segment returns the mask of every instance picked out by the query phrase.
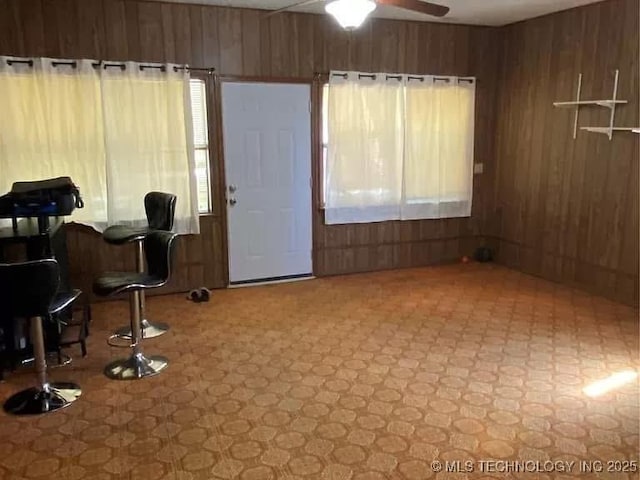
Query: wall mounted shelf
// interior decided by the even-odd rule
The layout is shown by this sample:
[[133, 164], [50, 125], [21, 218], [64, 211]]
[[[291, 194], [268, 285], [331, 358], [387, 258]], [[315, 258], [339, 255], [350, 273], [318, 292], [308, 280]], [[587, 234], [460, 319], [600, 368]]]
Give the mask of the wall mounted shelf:
[[611, 108], [615, 105], [620, 104], [625, 104], [629, 102], [626, 100], [590, 100], [586, 101], [576, 101], [558, 102], [554, 102], [553, 105], [557, 107], [565, 107], [572, 108], [582, 106], [599, 106]]
[[580, 127], [580, 129], [588, 132], [606, 134], [611, 141], [613, 132], [620, 131], [627, 131], [635, 133], [640, 133], [640, 127], [614, 127], [615, 110], [616, 105], [627, 104], [628, 100], [621, 100], [617, 99], [617, 95], [619, 75], [619, 70], [615, 70], [613, 90], [611, 99], [593, 100], [581, 100], [582, 74], [579, 74], [575, 101], [566, 101], [554, 102], [553, 105], [560, 108], [570, 108], [574, 109], [574, 120], [573, 137], [575, 140], [577, 136], [579, 112], [580, 107], [591, 106], [605, 107], [610, 109], [610, 117], [609, 126], [603, 127]]
[[615, 127], [611, 128], [607, 127], [580, 127], [580, 130], [582, 130], [594, 133], [601, 133], [610, 136], [612, 132], [618, 131], [621, 132], [630, 132], [640, 134], [640, 127]]

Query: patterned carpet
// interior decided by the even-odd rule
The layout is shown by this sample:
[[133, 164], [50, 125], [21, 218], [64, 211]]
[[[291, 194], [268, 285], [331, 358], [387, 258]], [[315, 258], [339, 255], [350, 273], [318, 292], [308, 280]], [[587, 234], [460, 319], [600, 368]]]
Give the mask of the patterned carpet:
[[[337, 277], [260, 287], [215, 291], [211, 303], [193, 304], [178, 294], [148, 300], [149, 317], [169, 322], [173, 329], [163, 337], [145, 341], [145, 352], [166, 354], [171, 363], [158, 377], [131, 382], [110, 381], [100, 373], [104, 364], [126, 352], [105, 345], [108, 332], [128, 316], [127, 303], [96, 304], [88, 357], [51, 372], [52, 379], [77, 381], [84, 388], [82, 398], [66, 410], [35, 418], [0, 417], [0, 478], [109, 479], [347, 479], [498, 478], [531, 479], [594, 478], [634, 478], [639, 446], [639, 401], [637, 380], [600, 397], [590, 398], [581, 390], [589, 383], [638, 366], [638, 311], [494, 265], [468, 264]], [[29, 372], [10, 375], [0, 387], [1, 399], [33, 382]], [[588, 467], [605, 470], [597, 474], [584, 471]]]

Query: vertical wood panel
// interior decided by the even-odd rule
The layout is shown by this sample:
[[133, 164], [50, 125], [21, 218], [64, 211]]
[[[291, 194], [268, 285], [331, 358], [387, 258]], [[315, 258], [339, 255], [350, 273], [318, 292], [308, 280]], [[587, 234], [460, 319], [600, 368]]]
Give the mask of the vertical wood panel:
[[354, 70], [359, 71], [372, 71], [373, 57], [372, 24], [367, 22], [364, 26], [356, 30], [350, 32], [349, 51], [349, 63]]
[[141, 49], [140, 26], [138, 15], [138, 9], [139, 3], [126, 1], [125, 4], [125, 15], [126, 35], [128, 51], [128, 56], [127, 60], [131, 60], [140, 61], [144, 60]]
[[[43, 27], [44, 46], [43, 51], [45, 56], [52, 56], [50, 57], [60, 56], [59, 41], [58, 33], [60, 26], [58, 25], [57, 2], [54, 0], [43, 0], [43, 17], [48, 20], [45, 21]], [[19, 27], [16, 26], [14, 31], [17, 33]]]
[[453, 41], [454, 45], [454, 69], [458, 75], [464, 75], [464, 73], [459, 72], [458, 67], [469, 64], [469, 59], [470, 51], [473, 47], [469, 42], [471, 31], [467, 28], [463, 26], [455, 26], [455, 30], [452, 30]]
[[172, 4], [171, 14], [173, 22], [173, 36], [176, 62], [181, 63], [189, 63], [191, 55], [191, 45], [190, 20], [188, 6], [183, 4]]
[[17, 4], [13, 4], [20, 10], [18, 14], [22, 22], [22, 30], [23, 36], [22, 44], [24, 49], [24, 53], [29, 52], [30, 55], [45, 55], [44, 44], [44, 25], [42, 5], [41, 0], [25, 0]]
[[284, 77], [296, 70], [293, 68], [293, 46], [294, 42], [291, 41], [290, 31], [292, 14], [288, 13], [280, 15], [274, 15], [264, 22], [268, 23], [270, 36], [270, 47], [271, 53], [270, 57], [271, 75], [275, 77]]
[[220, 72], [228, 74], [242, 74], [242, 10], [227, 8], [219, 10], [218, 21], [218, 25], [220, 49]]
[[58, 35], [58, 49], [55, 55], [63, 57], [77, 58], [81, 50], [79, 43], [78, 32], [78, 20], [75, 0], [57, 0], [55, 5], [56, 19]]
[[329, 69], [327, 62], [326, 33], [325, 31], [326, 21], [319, 16], [313, 16], [312, 20], [313, 26], [313, 44], [314, 66], [314, 70], [318, 72], [327, 72]]
[[214, 67], [219, 68], [220, 64], [220, 46], [218, 22], [218, 16], [219, 10], [214, 8], [204, 8], [202, 13], [203, 21], [203, 38], [204, 52], [203, 67]]
[[[350, 34], [341, 28], [331, 19], [327, 19], [324, 17], [320, 17], [319, 22], [322, 26], [324, 35], [323, 54], [324, 59], [323, 66], [323, 70], [327, 71], [332, 69], [341, 70], [347, 70], [351, 68], [348, 54], [350, 47]], [[375, 69], [374, 64], [371, 69]]]
[[424, 59], [420, 66], [422, 70], [417, 73], [426, 74], [434, 72], [441, 74], [445, 74], [441, 59], [442, 49], [446, 48], [444, 44], [445, 39], [441, 33], [443, 31], [440, 25], [432, 24], [421, 24], [419, 35], [419, 58]]
[[191, 38], [191, 53], [189, 63], [195, 66], [204, 66], [204, 62], [206, 45], [204, 43], [204, 39], [203, 18], [202, 13], [205, 8], [198, 6], [189, 6]]
[[420, 30], [419, 25], [416, 21], [407, 25], [406, 32], [404, 55], [404, 63], [406, 71], [419, 73], [420, 58], [419, 53], [420, 48], [419, 43], [419, 34]]
[[263, 13], [253, 10], [242, 10], [242, 26], [243, 30], [242, 47], [242, 59], [243, 63], [242, 68], [244, 74], [250, 76], [269, 75], [261, 71], [262, 63], [261, 40], [261, 34], [263, 22]]
[[159, 62], [164, 61], [165, 55], [164, 49], [158, 47], [163, 44], [164, 32], [162, 14], [162, 9], [158, 8], [152, 4], [148, 3], [138, 3], [138, 10], [139, 31], [140, 45], [140, 56], [144, 61]]
[[314, 72], [314, 26], [313, 17], [309, 15], [297, 14], [293, 16], [294, 38], [300, 39], [295, 44], [295, 59], [297, 67], [296, 75], [300, 77], [311, 78]]
[[[0, 11], [4, 12], [0, 17], [0, 51], [7, 55], [17, 55], [18, 53], [14, 48], [13, 43], [21, 33], [18, 31], [14, 31], [11, 36], [7, 33], [12, 29], [17, 30], [18, 26], [16, 22], [7, 14], [14, 5], [15, 1], [5, 0], [0, 0]], [[2, 32], [6, 32], [3, 35]]]
[[372, 31], [373, 43], [372, 61], [376, 71], [387, 72], [400, 72], [402, 67], [401, 62], [404, 43], [404, 29], [398, 29], [394, 21], [378, 19], [374, 19], [372, 22], [373, 27]]
[[106, 47], [106, 60], [122, 60], [130, 58], [126, 33], [125, 6], [123, 0], [105, 0], [104, 5], [105, 39]]
[[76, 3], [78, 23], [78, 41], [79, 43], [77, 52], [79, 57], [84, 58], [91, 58], [104, 59], [106, 55], [105, 42], [105, 33], [103, 15], [104, 8], [102, 0], [89, 0], [85, 2]]
[[173, 26], [172, 5], [168, 4], [163, 4], [160, 9], [160, 14], [162, 26], [163, 44], [163, 61], [170, 63], [178, 63], [176, 55], [176, 46], [174, 30]]
[[[542, 153], [546, 141], [545, 135], [548, 131], [545, 127], [546, 119], [555, 113], [551, 104], [544, 102], [535, 102], [532, 106], [532, 115], [530, 123], [528, 148], [530, 152], [530, 159], [527, 169], [528, 179], [530, 187], [525, 198], [525, 216], [528, 220], [523, 232], [524, 241], [528, 244], [542, 244], [542, 218], [540, 207], [546, 188], [546, 175], [542, 175], [546, 169], [545, 165], [547, 156]], [[540, 69], [540, 74], [545, 79], [538, 84], [534, 92], [535, 96], [542, 95], [549, 97], [550, 73], [550, 56], [541, 54], [537, 63]], [[542, 47], [539, 51], [544, 52], [552, 48], [553, 30], [553, 23], [548, 16], [545, 22], [540, 22], [536, 35], [538, 44]], [[541, 263], [532, 258], [527, 260], [523, 266], [524, 270], [534, 274], [540, 274]]]

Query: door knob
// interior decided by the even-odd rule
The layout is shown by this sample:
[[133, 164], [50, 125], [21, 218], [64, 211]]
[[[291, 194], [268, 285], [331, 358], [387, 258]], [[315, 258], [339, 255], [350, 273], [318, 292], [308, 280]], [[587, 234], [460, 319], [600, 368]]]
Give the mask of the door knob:
[[234, 193], [237, 189], [237, 186], [232, 184], [228, 186], [228, 189], [230, 193]]
[[234, 198], [230, 198], [229, 200], [229, 204], [232, 206], [234, 206], [237, 202], [238, 201]]

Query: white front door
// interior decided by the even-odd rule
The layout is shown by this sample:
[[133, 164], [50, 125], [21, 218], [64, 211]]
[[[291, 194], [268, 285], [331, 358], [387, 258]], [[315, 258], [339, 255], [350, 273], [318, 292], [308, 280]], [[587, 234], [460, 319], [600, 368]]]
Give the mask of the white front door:
[[222, 104], [223, 136], [227, 190], [229, 277], [231, 283], [310, 275], [312, 271], [311, 158], [310, 85], [293, 84], [222, 82]]

